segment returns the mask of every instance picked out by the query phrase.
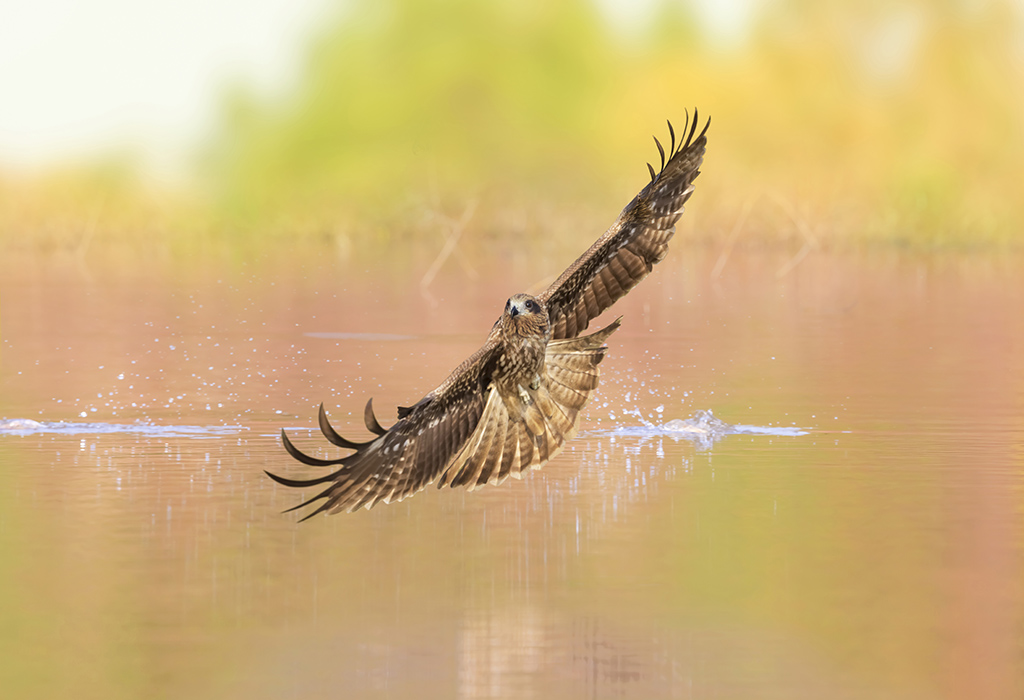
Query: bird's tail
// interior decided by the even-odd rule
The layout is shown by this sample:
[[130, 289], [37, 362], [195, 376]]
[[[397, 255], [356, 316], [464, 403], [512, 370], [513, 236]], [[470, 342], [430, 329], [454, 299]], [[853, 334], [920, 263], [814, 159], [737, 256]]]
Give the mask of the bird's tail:
[[578, 414], [599, 382], [598, 364], [602, 361], [607, 350], [603, 343], [621, 325], [618, 319], [604, 329], [588, 336], [550, 341], [546, 353], [544, 371], [536, 388], [523, 388], [530, 400], [524, 401], [518, 416], [511, 416], [508, 407], [496, 388], [492, 387], [488, 402], [476, 430], [438, 482], [438, 486], [467, 486], [470, 490], [485, 484], [499, 484], [509, 476], [520, 478], [525, 471], [540, 467], [560, 452], [566, 441], [574, 436], [578, 427]]

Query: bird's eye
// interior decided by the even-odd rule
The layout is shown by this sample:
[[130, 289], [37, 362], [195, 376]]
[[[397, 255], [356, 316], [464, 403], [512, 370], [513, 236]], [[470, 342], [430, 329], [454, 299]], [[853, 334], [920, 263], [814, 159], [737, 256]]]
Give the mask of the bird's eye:
[[539, 308], [536, 302], [532, 300], [528, 300], [526, 304], [527, 308], [532, 312], [538, 312]]

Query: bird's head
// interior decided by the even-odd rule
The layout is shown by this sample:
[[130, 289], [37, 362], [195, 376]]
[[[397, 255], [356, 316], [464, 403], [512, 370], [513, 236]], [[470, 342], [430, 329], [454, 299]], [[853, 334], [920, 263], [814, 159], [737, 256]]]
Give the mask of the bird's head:
[[521, 336], [546, 336], [549, 332], [548, 312], [545, 305], [540, 299], [526, 294], [515, 294], [507, 302], [503, 313], [502, 321], [507, 330]]

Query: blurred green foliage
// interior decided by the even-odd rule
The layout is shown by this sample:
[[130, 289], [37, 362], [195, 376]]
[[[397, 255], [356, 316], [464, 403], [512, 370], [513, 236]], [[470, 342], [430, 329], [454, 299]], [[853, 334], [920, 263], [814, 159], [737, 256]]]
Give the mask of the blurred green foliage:
[[[875, 241], [920, 247], [1020, 246], [1024, 241], [1024, 202], [1018, 192], [1024, 148], [1024, 9], [1009, 0], [974, 2], [806, 0], [757, 4], [747, 30], [731, 41], [709, 35], [697, 6], [682, 0], [663, 0], [628, 29], [616, 26], [595, 0], [548, 3], [512, 0], [351, 0], [322, 21], [294, 86], [272, 97], [236, 85], [224, 98], [220, 124], [203, 146], [195, 186], [204, 208], [173, 230], [233, 231], [249, 239], [304, 236], [343, 229], [369, 241], [414, 234], [424, 211], [458, 212], [475, 203], [474, 227], [502, 232], [523, 212], [594, 211], [595, 221], [606, 221], [645, 181], [644, 161], [657, 157], [648, 135], [666, 137], [665, 118], [680, 126], [689, 108], [714, 117], [703, 175], [686, 224], [694, 235], [835, 244]], [[591, 220], [584, 220], [580, 238], [592, 238]], [[518, 233], [552, 229], [541, 223]]]
[[[340, 209], [359, 219], [382, 219], [421, 205], [423, 193], [493, 202], [492, 215], [518, 197], [603, 202], [613, 196], [624, 203], [643, 179], [642, 160], [655, 155], [643, 139], [668, 117], [679, 123], [694, 104], [714, 118], [699, 205], [706, 213], [702, 233], [711, 237], [728, 231], [745, 203], [752, 202], [745, 230], [758, 237], [790, 237], [795, 217], [819, 238], [967, 245], [1020, 242], [1023, 214], [1017, 191], [1024, 146], [1024, 77], [1019, 49], [1024, 33], [1020, 9], [1011, 3], [846, 2], [777, 2], [763, 6], [745, 40], [725, 48], [703, 35], [691, 6], [665, 1], [635, 31], [617, 31], [594, 2], [526, 3], [509, 0], [391, 0], [355, 3], [317, 36], [301, 79], [291, 94], [275, 101], [238, 93], [229, 101], [223, 128], [209, 152], [208, 173], [223, 212], [242, 217], [336, 215]], [[789, 214], [773, 211], [780, 200]]]
[[615, 64], [608, 29], [590, 3], [580, 0], [543, 4], [501, 0], [386, 0], [382, 2], [359, 2], [314, 40], [304, 74], [292, 93], [281, 100], [263, 102], [242, 91], [228, 99], [224, 127], [209, 152], [210, 183], [218, 192], [218, 202], [234, 213], [261, 214], [269, 210], [322, 210], [339, 201], [348, 207], [368, 206], [361, 214], [373, 214], [375, 207], [394, 207], [403, 190], [454, 187], [538, 177], [551, 182], [572, 171], [574, 158], [594, 145], [601, 135], [595, 125]]

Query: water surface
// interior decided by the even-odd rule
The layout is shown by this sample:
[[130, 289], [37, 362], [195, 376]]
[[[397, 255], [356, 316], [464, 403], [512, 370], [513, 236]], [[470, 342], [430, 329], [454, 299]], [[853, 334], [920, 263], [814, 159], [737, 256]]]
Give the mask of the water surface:
[[[0, 264], [0, 421], [0, 461], [0, 686], [15, 697], [684, 698], [1012, 698], [1024, 695], [1024, 592], [1022, 498], [1024, 450], [1024, 263], [991, 257], [950, 260], [811, 254], [794, 267], [789, 253], [733, 254], [722, 267], [717, 250], [689, 249], [684, 242], [606, 318], [625, 317], [611, 342], [600, 389], [583, 417], [580, 436], [552, 464], [522, 480], [472, 492], [430, 489], [399, 504], [296, 524], [300, 493], [273, 484], [262, 473], [311, 474], [284, 453], [277, 433], [285, 427], [302, 450], [334, 455], [315, 429], [320, 400], [341, 433], [362, 436], [362, 406], [370, 395], [382, 419], [427, 392], [481, 343], [508, 296], [558, 272], [570, 260], [551, 254], [539, 265], [501, 249], [445, 266], [426, 289], [420, 283], [431, 259], [389, 261], [280, 252], [250, 262], [120, 264], [105, 259], [8, 260]], [[731, 428], [708, 439], [685, 432], [704, 410]]]

